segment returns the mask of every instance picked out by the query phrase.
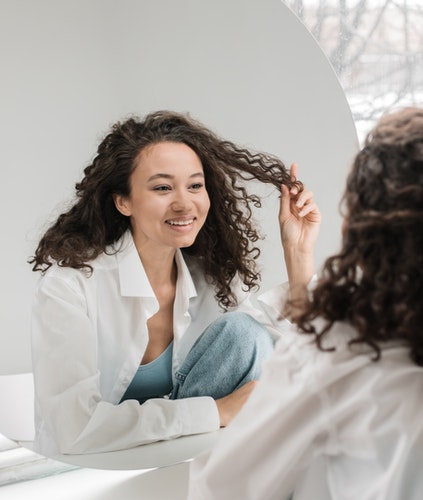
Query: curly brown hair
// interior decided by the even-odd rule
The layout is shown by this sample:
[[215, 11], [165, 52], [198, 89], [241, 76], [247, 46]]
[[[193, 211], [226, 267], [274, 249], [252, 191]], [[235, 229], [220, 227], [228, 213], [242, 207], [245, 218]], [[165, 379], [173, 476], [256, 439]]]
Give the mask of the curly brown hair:
[[155, 143], [170, 142], [184, 143], [196, 152], [203, 165], [206, 185], [211, 205], [206, 221], [194, 244], [182, 251], [198, 258], [206, 276], [215, 287], [217, 300], [224, 309], [236, 305], [236, 296], [230, 284], [237, 273], [248, 290], [258, 287], [260, 276], [255, 262], [261, 251], [253, 245], [260, 236], [252, 221], [252, 206], [261, 207], [259, 196], [247, 192], [244, 181], [255, 179], [271, 184], [280, 189], [281, 184], [303, 186], [300, 182], [292, 179], [283, 162], [275, 156], [250, 151], [221, 138], [188, 115], [167, 111], [158, 111], [147, 115], [144, 119], [132, 117], [123, 122], [116, 123], [100, 144], [92, 164], [85, 168], [83, 179], [76, 184], [76, 201], [66, 213], [62, 213], [41, 239], [33, 257], [29, 261], [35, 271], [45, 272], [55, 261], [59, 266], [92, 269], [89, 262], [118, 240], [130, 227], [130, 219], [116, 210], [113, 195], [130, 196], [130, 178], [142, 150]]
[[[366, 343], [374, 349], [376, 361], [381, 354], [380, 342], [397, 339], [404, 341], [410, 346], [410, 358], [417, 364], [423, 367], [423, 109], [406, 108], [394, 113], [383, 116], [367, 137], [363, 149], [357, 154], [347, 181], [345, 193], [342, 200], [345, 211], [342, 246], [340, 252], [326, 260], [321, 277], [311, 295], [310, 300], [295, 321], [303, 332], [315, 334], [318, 346], [322, 349], [322, 339], [336, 321], [346, 321], [356, 328], [357, 336], [351, 343]], [[322, 317], [324, 326], [317, 331], [314, 320]]]

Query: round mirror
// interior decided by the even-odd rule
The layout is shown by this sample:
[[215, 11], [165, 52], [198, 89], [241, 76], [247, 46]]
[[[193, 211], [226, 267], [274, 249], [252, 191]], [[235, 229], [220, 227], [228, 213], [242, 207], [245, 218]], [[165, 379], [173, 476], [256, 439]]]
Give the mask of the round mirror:
[[[33, 253], [40, 234], [72, 195], [75, 182], [80, 179], [83, 169], [94, 156], [97, 144], [111, 124], [132, 114], [143, 115], [153, 110], [166, 109], [189, 113], [223, 137], [250, 148], [276, 154], [288, 165], [295, 160], [299, 163], [299, 176], [314, 193], [324, 218], [317, 254], [318, 265], [338, 244], [341, 220], [338, 211], [338, 202], [349, 163], [357, 147], [356, 131], [344, 93], [328, 61], [306, 28], [280, 0], [154, 0], [75, 0], [68, 2], [53, 0], [2, 0], [0, 21], [0, 48], [2, 59], [1, 127], [2, 145], [0, 152], [3, 175], [2, 216], [4, 269], [1, 310], [3, 322], [0, 350], [0, 374], [9, 378], [2, 386], [2, 419], [0, 431], [13, 439], [30, 443], [32, 419], [31, 379], [20, 377], [15, 387], [13, 375], [31, 372], [29, 321], [33, 289], [37, 278], [26, 261]], [[91, 457], [59, 457], [64, 461], [103, 468], [134, 468], [165, 465], [188, 459], [213, 443], [213, 435], [183, 438], [186, 444], [179, 440], [127, 450], [129, 461], [119, 452]], [[256, 214], [264, 236], [260, 264], [262, 268], [262, 291], [286, 279], [277, 223], [278, 193], [253, 184], [251, 188], [264, 196], [264, 205]]]

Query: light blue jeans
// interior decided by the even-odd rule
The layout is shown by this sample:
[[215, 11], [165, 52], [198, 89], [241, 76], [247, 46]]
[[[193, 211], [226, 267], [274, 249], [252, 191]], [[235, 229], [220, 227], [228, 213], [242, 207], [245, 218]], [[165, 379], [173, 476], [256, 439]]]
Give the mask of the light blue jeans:
[[179, 399], [200, 396], [209, 396], [218, 399], [229, 394], [250, 380], [257, 380], [260, 376], [263, 362], [270, 356], [274, 348], [272, 338], [265, 327], [246, 313], [236, 312], [230, 312], [224, 314], [210, 325], [205, 330], [192, 347], [176, 376], [176, 380], [170, 399]]

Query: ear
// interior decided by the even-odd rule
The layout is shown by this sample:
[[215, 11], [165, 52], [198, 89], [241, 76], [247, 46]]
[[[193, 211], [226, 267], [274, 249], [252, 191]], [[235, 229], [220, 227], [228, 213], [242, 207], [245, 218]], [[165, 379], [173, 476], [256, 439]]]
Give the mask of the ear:
[[116, 208], [122, 215], [129, 216], [132, 214], [128, 200], [128, 198], [118, 194], [113, 194], [113, 198]]

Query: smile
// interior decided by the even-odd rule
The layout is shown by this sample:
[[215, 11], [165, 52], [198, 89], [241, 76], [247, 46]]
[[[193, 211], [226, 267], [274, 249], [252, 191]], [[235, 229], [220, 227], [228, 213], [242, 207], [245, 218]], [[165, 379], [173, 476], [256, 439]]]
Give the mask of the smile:
[[186, 220], [167, 220], [166, 223], [175, 226], [186, 226], [191, 224], [194, 222], [194, 218]]

